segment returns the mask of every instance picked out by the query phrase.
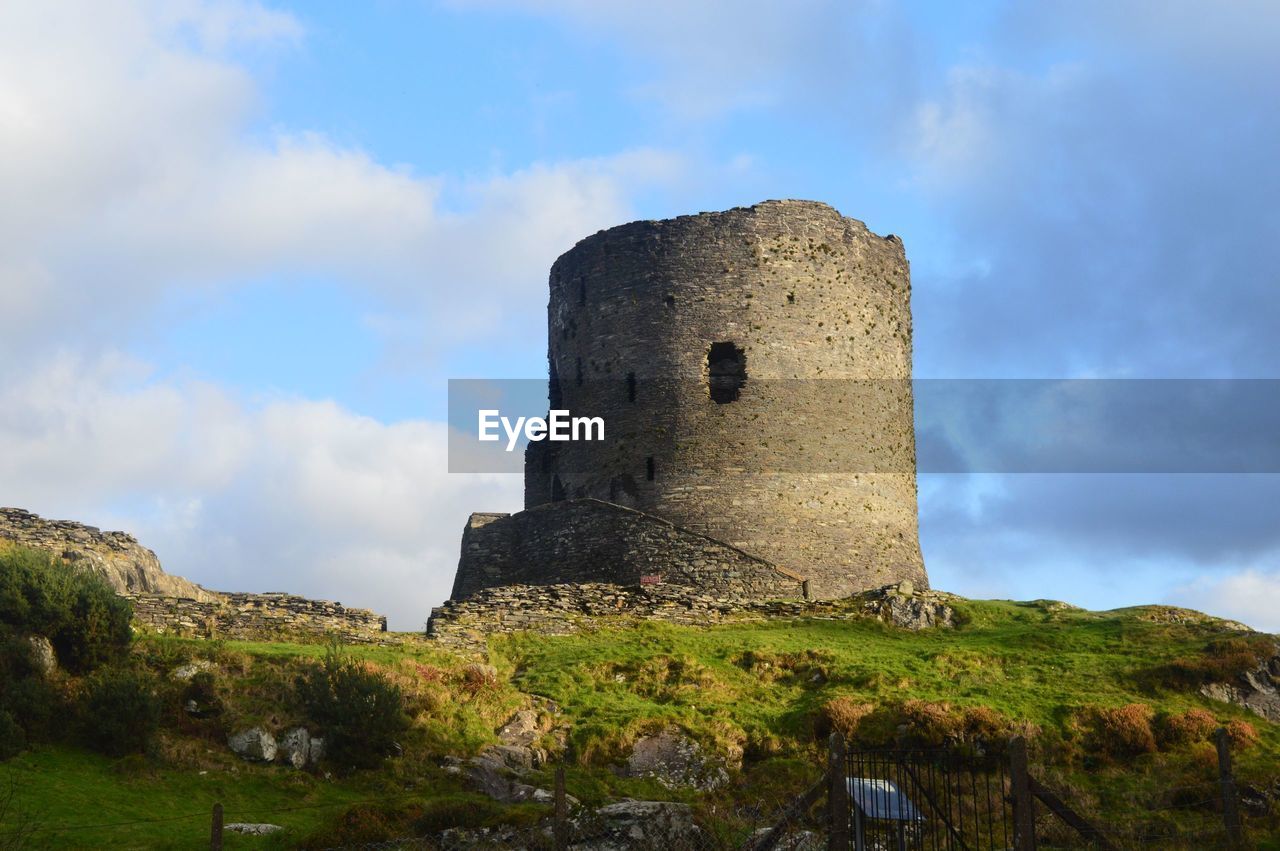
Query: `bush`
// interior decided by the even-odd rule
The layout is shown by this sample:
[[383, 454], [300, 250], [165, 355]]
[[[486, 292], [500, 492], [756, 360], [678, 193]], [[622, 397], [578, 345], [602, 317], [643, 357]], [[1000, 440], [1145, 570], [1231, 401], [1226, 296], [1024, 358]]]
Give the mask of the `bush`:
[[1181, 714], [1163, 713], [1158, 717], [1155, 727], [1160, 744], [1167, 747], [1190, 744], [1207, 740], [1219, 726], [1215, 717], [1208, 711], [1198, 708], [1193, 708]]
[[1099, 754], [1112, 757], [1125, 757], [1154, 752], [1157, 748], [1152, 723], [1155, 714], [1149, 705], [1136, 703], [1114, 708], [1093, 707], [1084, 713], [1091, 733], [1088, 743], [1090, 749]]
[[857, 701], [848, 697], [840, 696], [827, 701], [823, 706], [815, 730], [818, 738], [824, 738], [834, 731], [839, 731], [847, 742], [854, 742], [857, 738], [858, 728], [864, 718], [872, 713], [875, 707], [869, 703]]
[[124, 668], [108, 668], [97, 672], [88, 680], [81, 708], [81, 730], [87, 746], [110, 756], [120, 756], [145, 751], [158, 728], [163, 702], [157, 695], [155, 678], [146, 672]]
[[1254, 725], [1247, 721], [1237, 719], [1229, 722], [1225, 727], [1231, 746], [1236, 749], [1247, 749], [1257, 744], [1261, 740]]
[[312, 665], [296, 682], [296, 695], [302, 710], [311, 721], [318, 725], [325, 740], [327, 758], [338, 765], [365, 768], [375, 767], [397, 747], [396, 738], [409, 727], [401, 689], [380, 674], [343, 655], [332, 646], [321, 663]]
[[86, 672], [122, 657], [130, 644], [132, 608], [128, 601], [116, 595], [104, 579], [86, 568], [69, 565], [42, 551], [14, 547], [0, 552], [0, 622], [11, 633], [28, 633], [46, 636], [55, 648], [60, 664], [74, 672]]

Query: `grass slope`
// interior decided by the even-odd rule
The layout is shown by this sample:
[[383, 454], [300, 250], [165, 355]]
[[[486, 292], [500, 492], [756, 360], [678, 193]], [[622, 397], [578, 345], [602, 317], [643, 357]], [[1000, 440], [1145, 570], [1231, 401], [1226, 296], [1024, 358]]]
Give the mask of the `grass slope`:
[[[745, 771], [713, 800], [792, 794], [820, 765], [825, 707], [835, 698], [886, 706], [912, 698], [963, 707], [986, 707], [1038, 729], [1039, 774], [1092, 814], [1128, 829], [1164, 788], [1217, 776], [1204, 741], [1118, 759], [1089, 752], [1080, 720], [1091, 708], [1143, 703], [1159, 714], [1204, 708], [1220, 722], [1246, 718], [1258, 729], [1258, 742], [1236, 754], [1239, 777], [1262, 786], [1280, 781], [1280, 727], [1198, 695], [1193, 677], [1226, 664], [1211, 649], [1230, 631], [1223, 623], [1157, 607], [1094, 613], [1045, 602], [967, 601], [959, 604], [964, 625], [956, 630], [900, 631], [869, 620], [802, 619], [698, 629], [644, 623], [572, 636], [515, 635], [491, 641], [493, 672], [426, 644], [348, 649], [404, 686], [414, 724], [402, 756], [379, 770], [340, 778], [241, 763], [221, 746], [222, 729], [171, 729], [155, 754], [112, 761], [68, 747], [44, 747], [0, 765], [0, 782], [16, 777], [16, 802], [42, 829], [35, 847], [203, 847], [213, 801], [224, 803], [227, 821], [268, 821], [289, 827], [288, 835], [271, 840], [235, 838], [228, 847], [286, 847], [310, 837], [317, 842], [356, 835], [338, 822], [386, 818], [388, 832], [411, 832], [463, 812], [470, 821], [536, 818], [535, 806], [499, 813], [437, 767], [443, 755], [467, 755], [493, 740], [492, 731], [532, 693], [554, 701], [569, 732], [570, 792], [589, 803], [620, 795], [694, 798], [693, 793], [665, 791], [651, 781], [619, 778], [610, 770], [637, 736], [672, 722], [716, 753], [744, 752]], [[317, 644], [206, 642], [151, 638], [135, 650], [159, 671], [195, 655], [216, 659], [228, 712], [223, 727], [264, 723], [276, 730], [293, 721], [283, 698], [297, 665], [324, 653]], [[1213, 814], [1174, 809], [1162, 824], [1192, 828]], [[376, 818], [352, 804], [381, 800]], [[1271, 829], [1271, 822], [1254, 821], [1254, 836]], [[12, 814], [0, 818], [0, 834], [12, 825]]]

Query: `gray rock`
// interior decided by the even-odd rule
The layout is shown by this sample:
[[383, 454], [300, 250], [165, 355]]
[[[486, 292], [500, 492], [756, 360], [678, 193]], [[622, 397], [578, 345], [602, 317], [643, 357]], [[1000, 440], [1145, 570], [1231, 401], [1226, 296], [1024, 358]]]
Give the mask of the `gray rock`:
[[498, 732], [498, 736], [503, 745], [529, 747], [542, 736], [542, 731], [537, 712], [531, 709], [524, 709], [515, 713]]
[[700, 746], [674, 726], [668, 726], [656, 734], [637, 739], [624, 769], [625, 776], [634, 777], [652, 777], [668, 788], [687, 786], [706, 791], [718, 788], [729, 780], [723, 760], [707, 757]]
[[245, 835], [262, 836], [268, 835], [284, 830], [282, 826], [266, 823], [236, 823], [224, 824], [224, 831]]
[[582, 838], [571, 846], [577, 851], [619, 851], [635, 849], [698, 847], [705, 836], [694, 823], [691, 808], [685, 804], [651, 801], [627, 801], [605, 806], [574, 820], [574, 834]]
[[209, 660], [201, 659], [196, 660], [173, 669], [170, 673], [171, 678], [178, 681], [188, 681], [194, 677], [197, 673], [216, 671], [217, 665]]
[[1200, 692], [1209, 698], [1241, 706], [1270, 721], [1280, 723], [1280, 652], [1254, 669], [1245, 673], [1235, 683], [1213, 683], [1202, 686]]
[[260, 727], [254, 727], [235, 734], [228, 736], [228, 745], [233, 752], [248, 760], [255, 761], [270, 762], [275, 759], [277, 752], [277, 744], [275, 738], [267, 731]]
[[317, 765], [325, 756], [325, 738], [312, 736], [310, 740], [310, 744], [308, 752], [308, 763], [311, 765]]
[[32, 661], [39, 674], [47, 676], [55, 671], [58, 666], [56, 654], [51, 642], [46, 637], [38, 635], [31, 635], [27, 640], [30, 647]]
[[310, 761], [311, 739], [308, 730], [302, 727], [296, 727], [286, 732], [279, 741], [279, 756], [282, 761], [297, 769], [305, 768]]

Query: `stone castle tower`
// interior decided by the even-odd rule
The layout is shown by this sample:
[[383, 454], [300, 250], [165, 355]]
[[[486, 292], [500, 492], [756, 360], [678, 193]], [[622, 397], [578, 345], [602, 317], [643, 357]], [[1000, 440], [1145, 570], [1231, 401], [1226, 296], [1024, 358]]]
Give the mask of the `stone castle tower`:
[[[917, 529], [909, 271], [902, 244], [896, 237], [881, 237], [823, 203], [772, 200], [748, 208], [622, 225], [585, 238], [552, 265], [548, 308], [550, 407], [606, 419], [607, 441], [531, 442], [525, 458], [525, 511], [512, 515], [474, 515], [466, 530], [454, 598], [497, 584], [603, 581], [634, 582], [639, 574], [713, 589], [748, 596], [790, 595], [806, 579], [811, 596], [834, 597], [905, 580], [927, 588]], [[695, 538], [697, 570], [670, 563]]]

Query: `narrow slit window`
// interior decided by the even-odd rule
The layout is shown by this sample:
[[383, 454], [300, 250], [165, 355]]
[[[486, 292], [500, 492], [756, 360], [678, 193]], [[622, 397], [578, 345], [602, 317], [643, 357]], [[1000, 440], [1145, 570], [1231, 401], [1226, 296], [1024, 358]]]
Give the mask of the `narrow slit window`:
[[741, 389], [746, 382], [745, 352], [731, 341], [712, 343], [707, 354], [709, 394], [711, 399], [718, 404], [725, 404], [738, 400]]
[[626, 379], [628, 402], [635, 402], [637, 395], [637, 380], [634, 372], [629, 372]]
[[656, 477], [655, 472], [655, 460], [653, 456], [648, 456], [646, 459], [646, 479], [649, 481], [654, 481]]
[[566, 490], [558, 474], [553, 477], [551, 498], [553, 502], [565, 501], [566, 497]]

